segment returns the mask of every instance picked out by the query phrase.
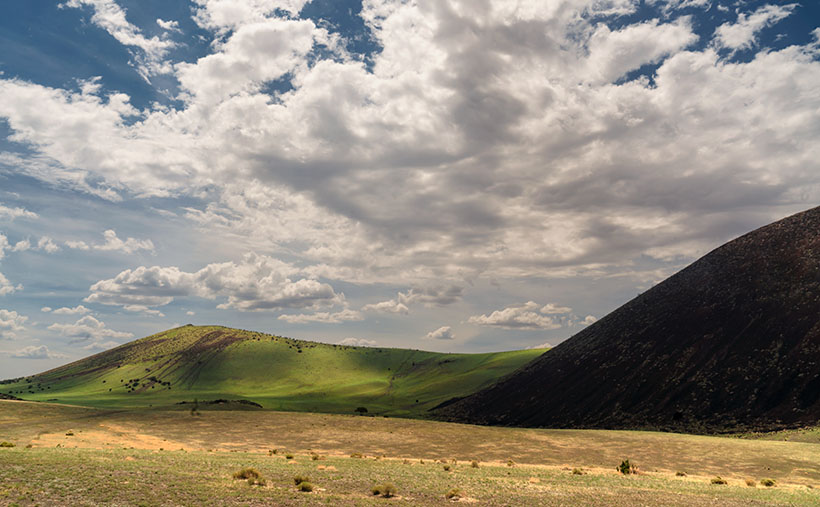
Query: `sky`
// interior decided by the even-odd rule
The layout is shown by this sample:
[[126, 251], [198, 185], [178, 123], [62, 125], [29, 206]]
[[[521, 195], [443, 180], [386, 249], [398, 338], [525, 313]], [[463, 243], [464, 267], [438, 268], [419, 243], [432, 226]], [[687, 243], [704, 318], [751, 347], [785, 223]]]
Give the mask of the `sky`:
[[0, 1], [0, 378], [29, 375], [180, 324], [217, 324], [324, 342], [462, 352], [481, 352], [556, 345], [729, 239], [820, 202], [820, 6], [814, 0], [789, 3], [734, 0], [246, 0], [70, 0], [50, 2]]

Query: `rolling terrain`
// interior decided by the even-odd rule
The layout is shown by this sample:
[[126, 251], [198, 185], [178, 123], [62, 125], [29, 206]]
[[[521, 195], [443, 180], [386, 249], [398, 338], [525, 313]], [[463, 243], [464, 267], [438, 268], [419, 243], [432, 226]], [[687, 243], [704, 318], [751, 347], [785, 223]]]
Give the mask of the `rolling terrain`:
[[[453, 396], [464, 396], [517, 369], [545, 351], [533, 350], [480, 354], [445, 354], [412, 350], [342, 346], [290, 339], [266, 334], [216, 326], [184, 326], [144, 338], [37, 375], [0, 383], [0, 395], [36, 401], [48, 401], [105, 408], [167, 407], [185, 401], [179, 408], [191, 409], [191, 401], [246, 400], [242, 403], [219, 403], [217, 407], [348, 413], [360, 407], [380, 415], [419, 416]], [[199, 403], [199, 409], [215, 406]]]
[[753, 231], [720, 247], [575, 335], [522, 369], [494, 385], [437, 411], [442, 418], [462, 422], [534, 427], [654, 429], [704, 433], [749, 430], [772, 430], [816, 425], [820, 417], [820, 208], [814, 208]]

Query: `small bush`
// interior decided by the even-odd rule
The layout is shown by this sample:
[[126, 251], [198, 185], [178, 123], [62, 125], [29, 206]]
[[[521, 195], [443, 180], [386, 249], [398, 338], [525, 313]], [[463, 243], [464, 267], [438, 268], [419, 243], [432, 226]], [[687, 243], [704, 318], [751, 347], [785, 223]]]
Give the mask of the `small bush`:
[[254, 486], [265, 486], [267, 483], [266, 479], [260, 476], [261, 477], [252, 478], [248, 478], [247, 481], [249, 485]]
[[309, 482], [300, 482], [297, 487], [299, 491], [306, 492], [312, 492], [314, 488], [314, 486]]
[[233, 476], [234, 479], [244, 479], [242, 480], [251, 479], [257, 479], [261, 477], [261, 474], [254, 468], [248, 467], [234, 473]]
[[66, 436], [74, 436], [74, 433], [71, 431], [65, 433]]
[[766, 487], [773, 487], [776, 485], [776, 481], [772, 479], [769, 478], [765, 478], [760, 481], [760, 484]]
[[0, 447], [7, 448], [11, 448], [16, 446], [15, 444], [7, 441], [4, 441], [0, 442]]
[[320, 459], [320, 457], [319, 455], [314, 453], [314, 454], [311, 455], [311, 460], [316, 461]]
[[756, 487], [756, 485], [757, 483], [755, 479], [747, 478], [745, 481], [746, 485], [750, 487]]
[[677, 471], [675, 475], [678, 477], [684, 477], [688, 475], [685, 472], [681, 471]]
[[445, 498], [450, 499], [460, 499], [464, 494], [462, 490], [458, 488], [452, 488], [445, 494]]
[[479, 464], [478, 461], [474, 460], [471, 463], [471, 467], [474, 468], [479, 468]]
[[447, 464], [443, 465], [443, 467], [444, 470], [449, 472], [451, 470], [451, 466]]
[[371, 488], [371, 493], [374, 495], [380, 495], [385, 498], [389, 498], [396, 495], [397, 491], [394, 485], [390, 483], [386, 483], [378, 485]]
[[514, 460], [510, 459], [508, 459], [506, 465], [509, 467], [514, 467], [516, 463], [515, 462]]
[[355, 452], [350, 455], [351, 458], [362, 458], [364, 457], [362, 453], [356, 452]]
[[364, 414], [368, 412], [367, 408], [365, 407], [360, 407], [362, 406], [355, 408], [355, 412], [362, 414]]
[[572, 474], [575, 475], [583, 475], [586, 473], [580, 468], [573, 468], [572, 470]]
[[288, 453], [284, 456], [289, 460], [294, 459], [294, 455], [292, 453]]
[[300, 475], [298, 475], [293, 478], [294, 484], [298, 486], [300, 484], [304, 482], [308, 482], [310, 481], [309, 477]]
[[617, 469], [620, 473], [625, 475], [634, 474], [638, 472], [637, 466], [633, 464], [627, 459], [626, 459], [621, 462]]
[[719, 476], [715, 477], [711, 479], [711, 484], [722, 485], [726, 485], [727, 481]]
[[275, 455], [279, 452], [278, 451], [277, 449], [272, 449], [270, 450], [269, 451], [269, 456]]

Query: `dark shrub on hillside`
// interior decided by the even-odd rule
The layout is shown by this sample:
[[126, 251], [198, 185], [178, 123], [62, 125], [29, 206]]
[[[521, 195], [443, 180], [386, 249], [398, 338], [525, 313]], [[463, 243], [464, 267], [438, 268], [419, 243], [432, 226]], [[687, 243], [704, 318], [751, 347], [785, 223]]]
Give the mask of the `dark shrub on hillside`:
[[624, 459], [621, 463], [617, 468], [618, 471], [624, 475], [635, 474], [638, 472], [637, 466], [633, 464], [627, 459]]

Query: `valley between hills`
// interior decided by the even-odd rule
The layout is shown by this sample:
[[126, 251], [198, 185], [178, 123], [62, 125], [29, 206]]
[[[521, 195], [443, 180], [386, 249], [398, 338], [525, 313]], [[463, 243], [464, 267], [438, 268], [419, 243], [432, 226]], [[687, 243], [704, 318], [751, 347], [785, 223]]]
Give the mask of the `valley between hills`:
[[526, 350], [481, 354], [457, 354], [325, 344], [218, 326], [185, 326], [149, 336], [39, 374], [0, 381], [0, 504], [123, 505], [186, 505], [204, 503], [254, 505], [380, 505], [388, 501], [427, 506], [449, 501], [495, 505], [820, 505], [820, 240], [820, 207], [761, 228], [725, 244], [550, 350]]

